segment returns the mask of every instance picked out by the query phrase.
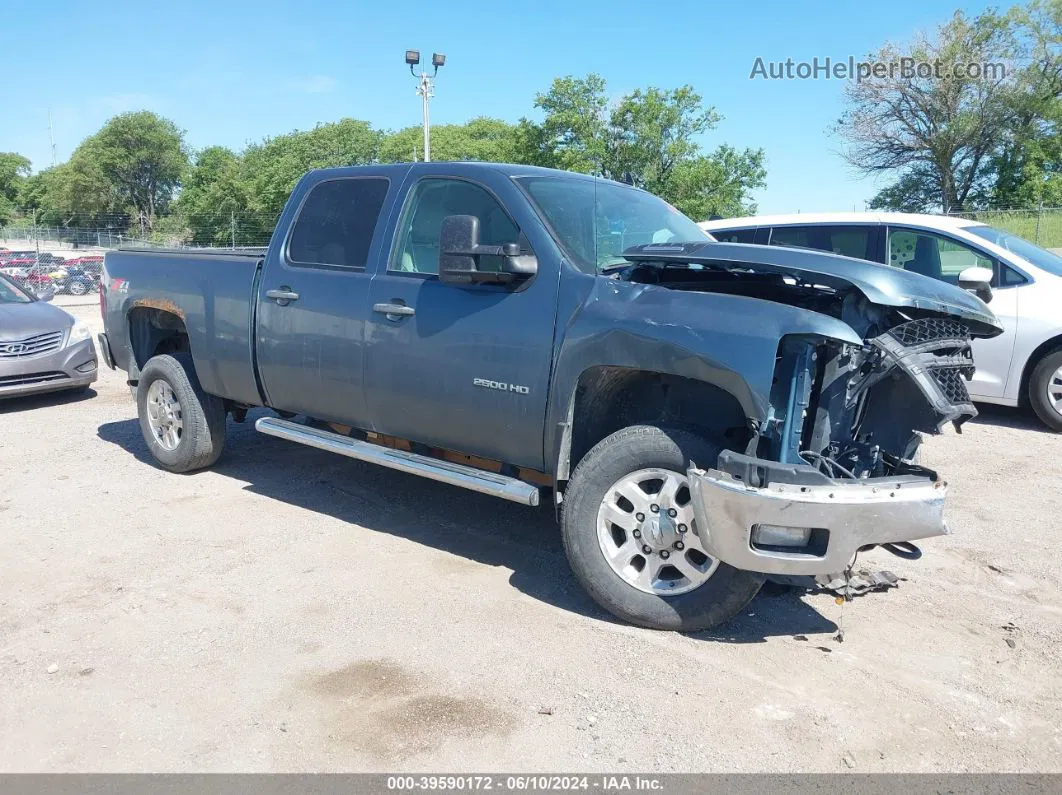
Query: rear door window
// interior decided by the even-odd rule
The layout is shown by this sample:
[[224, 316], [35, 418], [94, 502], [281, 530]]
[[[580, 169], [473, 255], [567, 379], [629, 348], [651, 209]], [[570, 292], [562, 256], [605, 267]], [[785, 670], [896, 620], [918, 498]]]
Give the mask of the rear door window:
[[872, 249], [873, 227], [868, 225], [795, 225], [774, 227], [771, 231], [770, 244], [775, 245], [815, 249], [860, 259], [873, 259]]
[[754, 244], [757, 230], [756, 228], [748, 228], [746, 229], [733, 229], [729, 230], [719, 229], [706, 230], [719, 242], [747, 243]]
[[803, 227], [792, 226], [788, 227], [774, 227], [771, 232], [770, 241], [770, 245], [809, 248], [821, 248], [814, 245], [810, 242], [812, 238], [810, 227]]
[[376, 226], [389, 186], [388, 179], [381, 177], [350, 178], [325, 181], [312, 188], [302, 206], [292, 231], [288, 247], [288, 257], [290, 264], [295, 266], [364, 269]]

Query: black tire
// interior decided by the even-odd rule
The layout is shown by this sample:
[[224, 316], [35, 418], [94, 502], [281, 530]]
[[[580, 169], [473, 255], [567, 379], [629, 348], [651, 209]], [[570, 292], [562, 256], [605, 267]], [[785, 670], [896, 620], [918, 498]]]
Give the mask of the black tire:
[[[217, 397], [204, 392], [196, 375], [190, 353], [174, 353], [155, 356], [149, 360], [140, 374], [136, 394], [139, 422], [142, 434], [153, 457], [161, 468], [178, 474], [210, 466], [217, 460], [223, 449], [226, 424], [226, 414], [223, 401]], [[175, 450], [167, 450], [156, 439], [148, 422], [147, 398], [151, 385], [158, 380], [164, 380], [173, 391], [181, 410], [182, 432]]]
[[89, 290], [89, 286], [83, 282], [78, 280], [76, 280], [69, 283], [66, 290], [73, 296], [82, 296], [88, 294]]
[[1055, 432], [1062, 432], [1062, 415], [1052, 405], [1048, 397], [1048, 390], [1054, 375], [1062, 366], [1062, 349], [1056, 349], [1040, 359], [1031, 373], [1028, 384], [1028, 397], [1029, 403], [1040, 420]]
[[563, 502], [562, 533], [565, 551], [576, 578], [593, 599], [606, 610], [624, 621], [647, 628], [693, 632], [722, 624], [740, 612], [758, 592], [764, 580], [763, 575], [739, 570], [721, 562], [711, 577], [698, 588], [676, 596], [660, 596], [639, 590], [622, 579], [606, 561], [597, 538], [597, 516], [602, 501], [611, 487], [624, 476], [642, 469], [657, 467], [685, 474], [692, 460], [701, 466], [714, 466], [720, 450], [699, 436], [684, 430], [647, 425], [626, 427], [598, 443], [580, 462], [568, 483]]

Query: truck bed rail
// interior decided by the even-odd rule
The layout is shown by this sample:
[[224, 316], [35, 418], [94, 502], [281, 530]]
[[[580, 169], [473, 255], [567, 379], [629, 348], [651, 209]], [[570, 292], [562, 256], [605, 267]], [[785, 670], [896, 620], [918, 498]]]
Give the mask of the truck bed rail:
[[121, 246], [116, 250], [124, 252], [129, 252], [155, 254], [193, 254], [197, 256], [205, 256], [228, 257], [234, 256], [260, 258], [265, 256], [268, 247], [213, 248], [209, 247], [156, 247], [134, 246]]

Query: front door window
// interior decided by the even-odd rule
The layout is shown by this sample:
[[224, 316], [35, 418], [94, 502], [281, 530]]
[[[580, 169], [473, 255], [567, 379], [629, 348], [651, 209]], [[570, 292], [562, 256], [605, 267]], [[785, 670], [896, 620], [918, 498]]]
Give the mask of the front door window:
[[949, 238], [922, 230], [899, 228], [890, 228], [888, 238], [888, 264], [956, 285], [960, 273], [970, 267], [994, 268], [992, 260], [972, 248]]
[[[400, 229], [400, 236], [393, 259], [389, 265], [388, 271], [432, 275], [438, 274], [440, 233], [444, 218], [453, 215], [471, 215], [480, 219], [480, 245], [502, 245], [519, 242], [520, 233], [515, 224], [490, 193], [475, 184], [461, 180], [431, 178], [422, 180], [413, 190]], [[497, 256], [480, 256], [477, 268], [482, 271], [500, 271], [504, 259]]]

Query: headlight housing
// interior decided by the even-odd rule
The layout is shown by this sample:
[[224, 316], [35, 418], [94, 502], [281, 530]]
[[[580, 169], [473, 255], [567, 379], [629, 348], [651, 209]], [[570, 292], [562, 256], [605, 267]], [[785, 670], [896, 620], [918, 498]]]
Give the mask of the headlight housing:
[[82, 321], [75, 321], [68, 332], [67, 345], [72, 345], [87, 339], [91, 339], [91, 330], [88, 324]]

